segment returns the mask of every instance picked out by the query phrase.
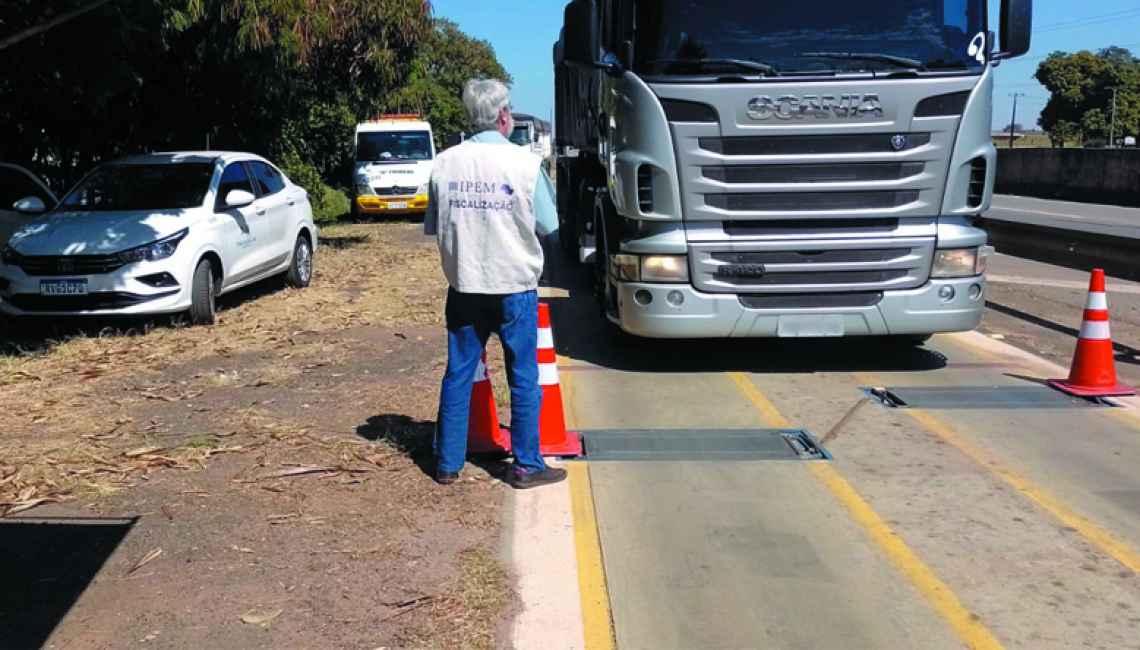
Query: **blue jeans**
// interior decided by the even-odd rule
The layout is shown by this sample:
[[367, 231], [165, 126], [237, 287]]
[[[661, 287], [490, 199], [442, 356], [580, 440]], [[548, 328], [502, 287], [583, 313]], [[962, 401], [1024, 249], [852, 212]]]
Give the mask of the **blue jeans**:
[[505, 353], [506, 371], [511, 393], [511, 440], [516, 466], [528, 471], [542, 471], [546, 467], [540, 453], [539, 430], [542, 390], [538, 383], [537, 342], [537, 293], [533, 290], [509, 295], [465, 294], [449, 288], [446, 306], [446, 324], [448, 332], [448, 365], [442, 384], [434, 447], [438, 470], [458, 473], [464, 465], [467, 447], [470, 395], [478, 362], [492, 331], [499, 334]]

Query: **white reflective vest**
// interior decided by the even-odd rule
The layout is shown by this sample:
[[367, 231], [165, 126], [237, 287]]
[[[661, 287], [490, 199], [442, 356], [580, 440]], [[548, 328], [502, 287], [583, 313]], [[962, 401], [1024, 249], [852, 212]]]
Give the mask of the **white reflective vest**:
[[535, 193], [542, 162], [537, 156], [520, 147], [468, 140], [439, 154], [434, 164], [430, 185], [431, 199], [435, 204], [438, 217], [436, 233], [444, 274], [453, 288], [464, 293], [491, 294], [510, 294], [536, 289], [544, 262], [542, 249], [535, 231]]

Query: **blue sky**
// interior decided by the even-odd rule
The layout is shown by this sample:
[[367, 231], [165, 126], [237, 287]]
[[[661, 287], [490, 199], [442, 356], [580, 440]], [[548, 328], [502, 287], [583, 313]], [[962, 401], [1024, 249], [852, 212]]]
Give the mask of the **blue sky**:
[[[1017, 122], [1028, 128], [1035, 127], [1037, 118], [1050, 94], [1032, 78], [1037, 64], [1053, 51], [1075, 52], [1084, 49], [1093, 51], [1112, 45], [1127, 47], [1140, 55], [1140, 7], [1135, 0], [1036, 0], [1034, 10], [1034, 32], [1031, 51], [1021, 59], [1003, 62], [998, 69], [993, 123], [996, 129], [1009, 124], [1013, 100], [1009, 95], [1019, 92]], [[508, 10], [493, 8], [486, 3], [469, 0], [432, 0], [436, 15], [453, 20], [467, 33], [490, 42], [500, 60], [514, 79], [512, 93], [515, 110], [549, 119], [553, 106], [552, 46], [560, 30], [565, 0], [528, 0]], [[990, 0], [991, 27], [996, 28], [998, 0]]]

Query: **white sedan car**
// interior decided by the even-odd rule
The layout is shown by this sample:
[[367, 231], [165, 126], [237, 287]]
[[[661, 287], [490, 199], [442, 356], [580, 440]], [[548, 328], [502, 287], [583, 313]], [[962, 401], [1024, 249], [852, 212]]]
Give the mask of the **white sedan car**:
[[[224, 152], [181, 152], [143, 155], [108, 163], [93, 170], [50, 212], [28, 222], [13, 235], [0, 256], [0, 310], [10, 315], [128, 315], [188, 312], [193, 324], [213, 323], [216, 296], [273, 275], [283, 274], [291, 285], [302, 288], [310, 283], [317, 235], [306, 190], [293, 184], [267, 160], [253, 154]], [[22, 211], [34, 211], [41, 199], [29, 197], [15, 206]]]

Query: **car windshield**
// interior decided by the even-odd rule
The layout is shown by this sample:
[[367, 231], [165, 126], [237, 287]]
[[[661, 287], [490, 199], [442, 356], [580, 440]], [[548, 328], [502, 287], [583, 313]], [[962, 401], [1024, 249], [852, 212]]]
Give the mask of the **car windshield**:
[[357, 136], [357, 151], [356, 160], [362, 162], [380, 162], [402, 160], [428, 160], [432, 159], [431, 137], [427, 131], [403, 131], [399, 132], [360, 132]]
[[848, 0], [666, 0], [637, 3], [633, 70], [645, 76], [770, 76], [776, 74], [827, 74], [908, 69], [928, 71], [967, 71], [980, 73], [986, 61], [985, 0], [881, 0], [872, 7]]
[[108, 164], [97, 169], [84, 179], [61, 203], [61, 210], [78, 211], [162, 210], [178, 210], [202, 206], [208, 191], [215, 166], [207, 161], [160, 164]]

